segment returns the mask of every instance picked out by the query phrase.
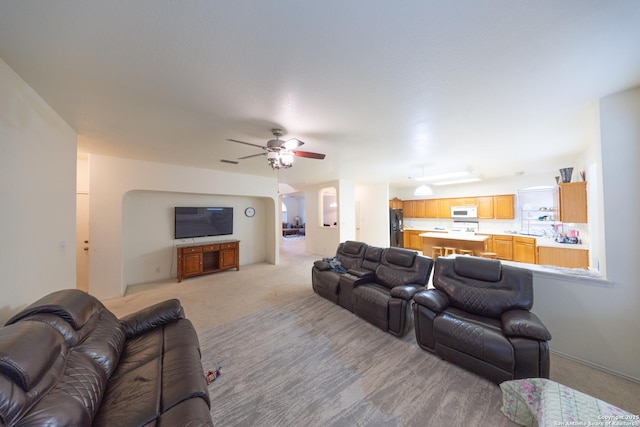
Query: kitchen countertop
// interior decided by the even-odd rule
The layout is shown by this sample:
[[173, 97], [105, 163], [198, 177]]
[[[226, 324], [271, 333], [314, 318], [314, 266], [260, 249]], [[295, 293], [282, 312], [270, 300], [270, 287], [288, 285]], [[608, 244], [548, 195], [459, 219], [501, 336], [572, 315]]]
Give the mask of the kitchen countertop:
[[[406, 228], [406, 230], [422, 231], [421, 237], [446, 238], [461, 240], [476, 241], [481, 241], [486, 240], [487, 236], [494, 235], [500, 235], [518, 237], [528, 237], [536, 239], [536, 245], [542, 247], [546, 247], [566, 249], [570, 249], [589, 250], [588, 245], [583, 243], [577, 244], [560, 243], [556, 242], [550, 237], [527, 235], [516, 233], [512, 233], [501, 231], [481, 231], [476, 233], [475, 235], [471, 233], [452, 233], [445, 229], [433, 228], [423, 230], [410, 228]], [[470, 238], [473, 237], [484, 237], [484, 239], [480, 239]]]

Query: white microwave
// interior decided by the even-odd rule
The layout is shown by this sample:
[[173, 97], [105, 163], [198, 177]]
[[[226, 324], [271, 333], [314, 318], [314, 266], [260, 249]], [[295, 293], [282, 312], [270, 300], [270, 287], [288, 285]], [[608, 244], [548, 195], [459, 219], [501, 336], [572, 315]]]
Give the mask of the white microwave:
[[477, 206], [452, 206], [451, 209], [451, 217], [455, 219], [460, 218], [477, 219]]

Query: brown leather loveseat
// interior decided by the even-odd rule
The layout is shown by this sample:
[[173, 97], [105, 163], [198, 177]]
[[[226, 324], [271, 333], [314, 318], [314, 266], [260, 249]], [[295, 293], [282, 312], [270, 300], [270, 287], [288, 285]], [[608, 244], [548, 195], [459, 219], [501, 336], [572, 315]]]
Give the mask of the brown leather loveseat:
[[335, 303], [338, 303], [340, 288], [339, 284], [341, 276], [348, 270], [361, 267], [367, 246], [364, 242], [350, 241], [346, 241], [339, 244], [333, 259], [339, 261], [340, 268], [334, 268], [328, 261], [324, 260], [316, 261], [312, 269], [312, 287], [314, 291], [323, 297]]
[[550, 333], [542, 323], [530, 310], [533, 304], [532, 274], [530, 270], [504, 265], [497, 260], [463, 256], [452, 258], [438, 258], [435, 263], [433, 282], [434, 288], [417, 293], [414, 297], [415, 336], [420, 347], [496, 383], [508, 380], [532, 377], [549, 378], [549, 347]]
[[198, 339], [191, 322], [184, 318], [184, 312], [178, 300], [168, 300], [127, 316], [119, 320], [95, 298], [81, 291], [70, 289], [51, 293], [14, 315], [0, 331], [0, 426], [171, 426], [212, 425], [208, 391], [201, 363]]

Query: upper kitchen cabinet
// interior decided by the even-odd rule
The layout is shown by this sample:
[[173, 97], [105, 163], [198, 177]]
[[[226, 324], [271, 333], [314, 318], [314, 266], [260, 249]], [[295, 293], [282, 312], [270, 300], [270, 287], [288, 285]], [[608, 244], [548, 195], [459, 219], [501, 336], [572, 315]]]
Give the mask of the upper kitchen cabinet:
[[415, 218], [415, 201], [413, 200], [406, 200], [402, 202], [403, 216], [405, 218]]
[[392, 209], [403, 209], [403, 204], [402, 200], [396, 197], [396, 198], [389, 200], [389, 207]]
[[417, 218], [426, 218], [425, 211], [425, 200], [415, 200], [414, 203], [414, 216]]
[[560, 221], [567, 223], [587, 223], [587, 203], [586, 184], [585, 180], [580, 182], [562, 183], [558, 185], [558, 201]]
[[494, 212], [494, 219], [514, 219], [514, 194], [510, 194], [506, 195], [493, 196]]
[[451, 202], [455, 199], [437, 199], [438, 218], [451, 218], [451, 206], [456, 206]]
[[476, 197], [477, 203], [477, 207], [478, 219], [494, 219], [494, 196], [486, 196], [484, 197]]
[[437, 199], [426, 199], [425, 201], [424, 199], [425, 205], [425, 218], [438, 218], [438, 203]]

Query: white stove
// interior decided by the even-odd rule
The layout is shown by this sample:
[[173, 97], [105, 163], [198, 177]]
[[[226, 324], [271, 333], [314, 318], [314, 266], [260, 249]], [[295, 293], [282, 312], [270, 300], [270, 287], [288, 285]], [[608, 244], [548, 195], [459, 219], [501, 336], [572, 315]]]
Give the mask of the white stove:
[[479, 228], [479, 222], [472, 222], [454, 221], [454, 223], [450, 230], [451, 233], [474, 233], [478, 232]]

